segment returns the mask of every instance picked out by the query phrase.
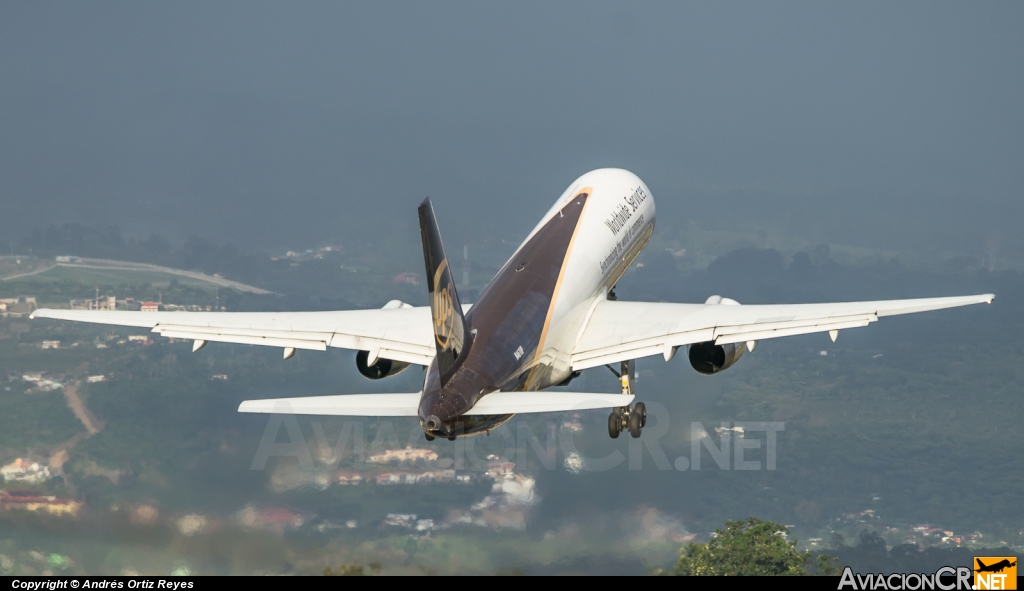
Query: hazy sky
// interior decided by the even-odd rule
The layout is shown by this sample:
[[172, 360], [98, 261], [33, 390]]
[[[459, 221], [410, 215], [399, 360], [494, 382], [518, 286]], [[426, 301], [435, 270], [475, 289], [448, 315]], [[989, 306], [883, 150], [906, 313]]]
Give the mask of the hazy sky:
[[659, 205], [659, 226], [681, 223], [687, 212], [728, 216], [753, 201], [781, 219], [801, 215], [799, 203], [816, 202], [810, 222], [843, 229], [845, 219], [886, 228], [879, 240], [897, 240], [902, 223], [932, 234], [965, 232], [976, 242], [990, 230], [1011, 243], [1024, 221], [1024, 36], [1022, 3], [761, 3], [455, 2], [269, 3], [7, 2], [0, 8], [0, 227], [55, 221], [119, 222], [128, 234], [155, 231], [173, 236], [190, 233], [251, 246], [277, 246], [353, 235], [371, 238], [389, 216], [404, 215], [415, 233], [415, 203], [429, 194], [453, 240], [501, 231], [522, 236], [573, 178], [590, 169], [612, 165], [632, 169], [649, 184]]

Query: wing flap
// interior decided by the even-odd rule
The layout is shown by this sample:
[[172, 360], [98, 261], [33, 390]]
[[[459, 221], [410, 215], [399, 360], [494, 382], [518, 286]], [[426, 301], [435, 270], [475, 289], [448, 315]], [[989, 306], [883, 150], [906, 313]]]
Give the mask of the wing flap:
[[378, 357], [386, 359], [424, 366], [429, 366], [433, 359], [433, 352], [425, 353], [413, 353], [402, 350], [385, 348], [381, 348], [378, 352]]
[[429, 365], [436, 353], [429, 327], [426, 334], [431, 337], [425, 344], [391, 338], [391, 333], [381, 338], [372, 338], [340, 333], [334, 333], [330, 339], [329, 345], [333, 348], [341, 348], [357, 350], [367, 350], [380, 349], [379, 357], [424, 365]]
[[581, 370], [617, 362], [624, 359], [634, 359], [652, 355], [663, 354], [665, 350], [693, 343], [713, 340], [715, 336], [714, 329], [707, 329], [667, 334], [632, 341], [628, 341], [612, 346], [598, 348], [572, 354], [572, 365], [574, 370]]
[[206, 338], [206, 336], [247, 336], [269, 338], [317, 341], [325, 343], [330, 342], [334, 333], [328, 332], [295, 331], [275, 329], [258, 329], [235, 327], [197, 326], [179, 325], [164, 323], [159, 323], [153, 328], [153, 332], [162, 333], [166, 332], [194, 334], [196, 338]]
[[716, 327], [714, 332], [716, 338], [732, 334], [736, 334], [750, 331], [751, 327], [755, 327], [759, 331], [772, 331], [804, 328], [827, 324], [845, 324], [853, 322], [874, 322], [877, 318], [876, 314], [868, 314], [848, 316], [826, 316], [811, 318], [782, 320], [778, 321], [771, 319], [733, 325], [724, 325]]
[[327, 347], [325, 342], [300, 339], [295, 339], [275, 337], [263, 337], [243, 335], [206, 333], [187, 331], [161, 331], [160, 335], [165, 337], [186, 339], [203, 340], [213, 342], [267, 346], [286, 348], [286, 347], [309, 350], [326, 351]]
[[864, 319], [837, 323], [826, 322], [795, 327], [766, 330], [750, 330], [732, 333], [717, 337], [714, 342], [719, 345], [757, 340], [823, 332], [868, 326], [874, 320]]

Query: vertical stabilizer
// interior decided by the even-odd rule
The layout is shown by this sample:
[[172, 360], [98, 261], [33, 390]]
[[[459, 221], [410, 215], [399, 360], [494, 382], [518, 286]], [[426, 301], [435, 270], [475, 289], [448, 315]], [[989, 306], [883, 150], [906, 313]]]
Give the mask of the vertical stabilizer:
[[446, 256], [430, 200], [426, 198], [421, 204], [418, 209], [426, 272], [439, 372], [442, 385], [448, 381], [455, 366], [469, 341], [466, 322], [455, 286], [449, 262]]

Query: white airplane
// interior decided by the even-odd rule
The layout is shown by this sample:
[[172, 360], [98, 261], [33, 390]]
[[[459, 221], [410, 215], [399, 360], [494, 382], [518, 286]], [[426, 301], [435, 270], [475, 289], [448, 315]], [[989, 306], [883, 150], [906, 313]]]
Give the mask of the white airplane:
[[[706, 376], [729, 368], [762, 339], [821, 332], [835, 340], [840, 330], [866, 326], [881, 317], [992, 302], [994, 295], [844, 303], [780, 305], [746, 305], [715, 295], [702, 304], [633, 302], [617, 301], [612, 289], [646, 245], [655, 227], [655, 205], [650, 190], [636, 175], [621, 169], [600, 169], [580, 176], [557, 200], [471, 307], [460, 304], [429, 198], [418, 207], [430, 305], [418, 308], [394, 299], [381, 309], [317, 312], [216, 313], [38, 310], [31, 316], [148, 328], [162, 336], [194, 340], [193, 352], [202, 349], [209, 341], [281, 347], [287, 360], [299, 349], [324, 351], [329, 347], [357, 350], [357, 369], [370, 380], [388, 377], [417, 364], [428, 368], [421, 393], [341, 395], [243, 401], [239, 412], [366, 416], [417, 416], [428, 440], [478, 434], [491, 430], [516, 414], [602, 408], [612, 408], [607, 426], [612, 439], [625, 430], [639, 438], [647, 417], [642, 401], [634, 404], [634, 359], [661, 354], [667, 363], [683, 345], [692, 368]], [[547, 388], [567, 384], [583, 370], [606, 365], [619, 377], [620, 394], [545, 392]]]

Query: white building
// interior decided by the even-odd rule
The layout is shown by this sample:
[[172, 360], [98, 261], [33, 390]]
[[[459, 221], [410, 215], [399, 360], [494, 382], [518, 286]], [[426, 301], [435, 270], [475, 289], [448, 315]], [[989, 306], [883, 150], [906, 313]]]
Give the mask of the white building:
[[74, 299], [69, 302], [72, 310], [116, 310], [116, 296], [98, 296], [94, 299], [87, 300], [81, 299]]
[[368, 462], [373, 463], [385, 464], [392, 460], [400, 462], [407, 462], [421, 459], [425, 461], [436, 461], [438, 457], [437, 453], [429, 449], [419, 448], [415, 449], [408, 445], [405, 449], [387, 450], [380, 454], [376, 454], [367, 459]]
[[417, 521], [417, 514], [400, 514], [392, 513], [387, 515], [384, 521], [385, 525], [399, 526], [404, 527], [413, 527]]
[[34, 484], [43, 482], [50, 478], [51, 475], [48, 467], [37, 462], [30, 462], [21, 458], [17, 458], [14, 462], [0, 468], [0, 476], [2, 476], [5, 482], [12, 481], [24, 482]]

